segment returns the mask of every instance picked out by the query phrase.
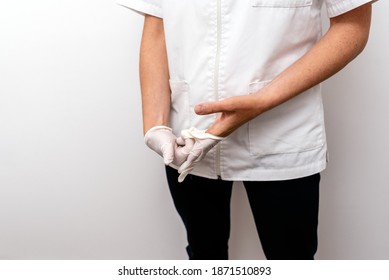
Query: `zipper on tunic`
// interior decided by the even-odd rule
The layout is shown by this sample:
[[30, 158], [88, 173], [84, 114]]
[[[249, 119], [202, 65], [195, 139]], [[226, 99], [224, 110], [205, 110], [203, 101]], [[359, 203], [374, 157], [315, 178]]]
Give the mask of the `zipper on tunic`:
[[[217, 0], [217, 41], [215, 61], [214, 80], [214, 89], [215, 101], [219, 101], [219, 66], [220, 62], [221, 42], [221, 0]], [[220, 160], [220, 144], [219, 144], [215, 147], [216, 149], [216, 174], [220, 180], [221, 175]]]

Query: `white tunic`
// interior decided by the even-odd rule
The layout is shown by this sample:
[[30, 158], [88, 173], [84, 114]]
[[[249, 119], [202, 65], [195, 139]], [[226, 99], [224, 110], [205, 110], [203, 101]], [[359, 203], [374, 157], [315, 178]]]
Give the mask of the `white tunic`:
[[[306, 53], [322, 37], [321, 22], [321, 7], [324, 0], [117, 0], [119, 4], [141, 13], [163, 18], [166, 40], [170, 77], [171, 99], [171, 126], [176, 135], [180, 135], [181, 130], [193, 127], [200, 129], [206, 129], [212, 125], [216, 115], [199, 116], [194, 113], [194, 106], [199, 103], [257, 92], [286, 68]], [[191, 174], [209, 178], [221, 178], [225, 180], [260, 181], [267, 180], [284, 180], [307, 176], [321, 171], [326, 167], [327, 157], [327, 150], [320, 84], [296, 97], [246, 123], [213, 148], [202, 161], [197, 164]], [[329, 17], [340, 15], [372, 0], [325, 0]]]

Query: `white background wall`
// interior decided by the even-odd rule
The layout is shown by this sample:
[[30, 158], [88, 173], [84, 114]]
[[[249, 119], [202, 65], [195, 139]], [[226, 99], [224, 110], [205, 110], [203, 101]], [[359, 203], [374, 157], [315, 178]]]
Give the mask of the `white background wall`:
[[[144, 146], [142, 137], [138, 67], [138, 53], [143, 18], [115, 4], [113, 0], [60, 0], [12, 1], [0, 0], [0, 259], [185, 259], [185, 232], [171, 202], [160, 159]], [[364, 53], [340, 74], [324, 84], [327, 131], [330, 151], [330, 165], [322, 175], [320, 225], [320, 243], [317, 259], [389, 259], [389, 192], [388, 175], [389, 105], [387, 68], [389, 64], [389, 37], [384, 27], [389, 26], [388, 1], [380, 1], [375, 6], [370, 42]], [[242, 185], [237, 184], [233, 194], [231, 259], [255, 259], [263, 257]]]

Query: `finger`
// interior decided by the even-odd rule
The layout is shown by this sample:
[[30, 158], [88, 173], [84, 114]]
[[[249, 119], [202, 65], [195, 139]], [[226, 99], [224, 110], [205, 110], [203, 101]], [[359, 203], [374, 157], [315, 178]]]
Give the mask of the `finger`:
[[172, 163], [174, 159], [174, 148], [175, 144], [173, 141], [170, 143], [166, 144], [161, 147], [162, 155], [164, 162], [165, 165], [168, 165]]
[[231, 97], [221, 100], [215, 102], [211, 102], [203, 103], [196, 105], [194, 109], [196, 114], [200, 115], [204, 115], [209, 114], [221, 112], [230, 112], [238, 110], [253, 109], [253, 107], [257, 102], [257, 95], [245, 95], [243, 96], [239, 96]]
[[217, 101], [215, 102], [209, 102], [196, 105], [194, 109], [195, 113], [199, 115], [204, 115], [216, 113], [225, 111], [224, 101]]
[[187, 139], [184, 141], [185, 145], [183, 146], [176, 146], [175, 151], [175, 155], [173, 163], [177, 166], [179, 166], [181, 165], [187, 160], [188, 156], [192, 149], [194, 145], [195, 140], [193, 139]]
[[182, 173], [187, 169], [191, 167], [192, 163], [192, 161], [188, 161], [188, 159], [179, 167], [178, 172], [179, 173], [181, 174]]
[[[203, 142], [194, 142], [194, 145], [189, 154], [185, 162], [179, 167], [178, 172], [180, 175], [178, 179], [179, 182], [182, 182], [185, 178], [193, 169], [196, 163], [200, 161], [210, 149], [218, 143], [219, 142], [211, 139], [205, 139], [201, 141]], [[204, 142], [206, 145], [206, 147], [204, 147]]]
[[198, 158], [199, 158], [198, 154], [194, 154], [191, 152], [188, 157], [186, 161], [179, 167], [178, 172], [180, 175], [178, 179], [179, 182], [182, 182], [185, 178], [193, 169], [196, 163]]
[[[189, 155], [187, 155], [186, 161], [182, 164], [178, 171], [180, 173], [189, 166], [193, 165], [201, 160], [206, 154], [215, 144], [213, 144], [219, 142], [211, 139], [205, 139], [203, 140], [194, 142], [194, 143], [193, 147], [189, 150]], [[205, 142], [206, 146], [203, 146]], [[210, 143], [212, 143], [212, 147], [210, 144]]]
[[189, 153], [193, 148], [195, 144], [195, 140], [191, 138], [186, 138], [188, 139], [185, 139], [184, 143], [186, 144], [181, 148], [184, 153], [189, 154]]
[[188, 168], [183, 171], [179, 176], [178, 178], [178, 182], [181, 183], [185, 180], [186, 176], [192, 171], [193, 167], [192, 168]]
[[186, 145], [185, 144], [185, 139], [181, 136], [177, 138], [176, 141], [177, 145], [182, 146]]

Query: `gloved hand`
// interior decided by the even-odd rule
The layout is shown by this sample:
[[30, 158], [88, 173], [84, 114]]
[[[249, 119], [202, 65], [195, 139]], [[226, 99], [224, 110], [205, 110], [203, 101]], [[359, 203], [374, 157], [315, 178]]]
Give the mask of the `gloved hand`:
[[194, 144], [194, 140], [189, 138], [184, 140], [185, 141], [180, 141], [180, 146], [176, 141], [177, 137], [173, 134], [172, 129], [166, 126], [155, 126], [148, 130], [144, 136], [145, 144], [151, 149], [161, 156], [162, 156], [164, 161], [165, 165], [173, 164], [179, 166], [185, 162]]
[[195, 128], [190, 128], [182, 131], [182, 135], [177, 139], [177, 143], [182, 145], [183, 141], [188, 141], [188, 139], [192, 139], [195, 141], [193, 146], [186, 160], [180, 167], [178, 171], [180, 175], [177, 182], [183, 182], [185, 178], [192, 170], [197, 162], [201, 161], [210, 150], [224, 138], [220, 137], [207, 133], [203, 130], [199, 130]]

